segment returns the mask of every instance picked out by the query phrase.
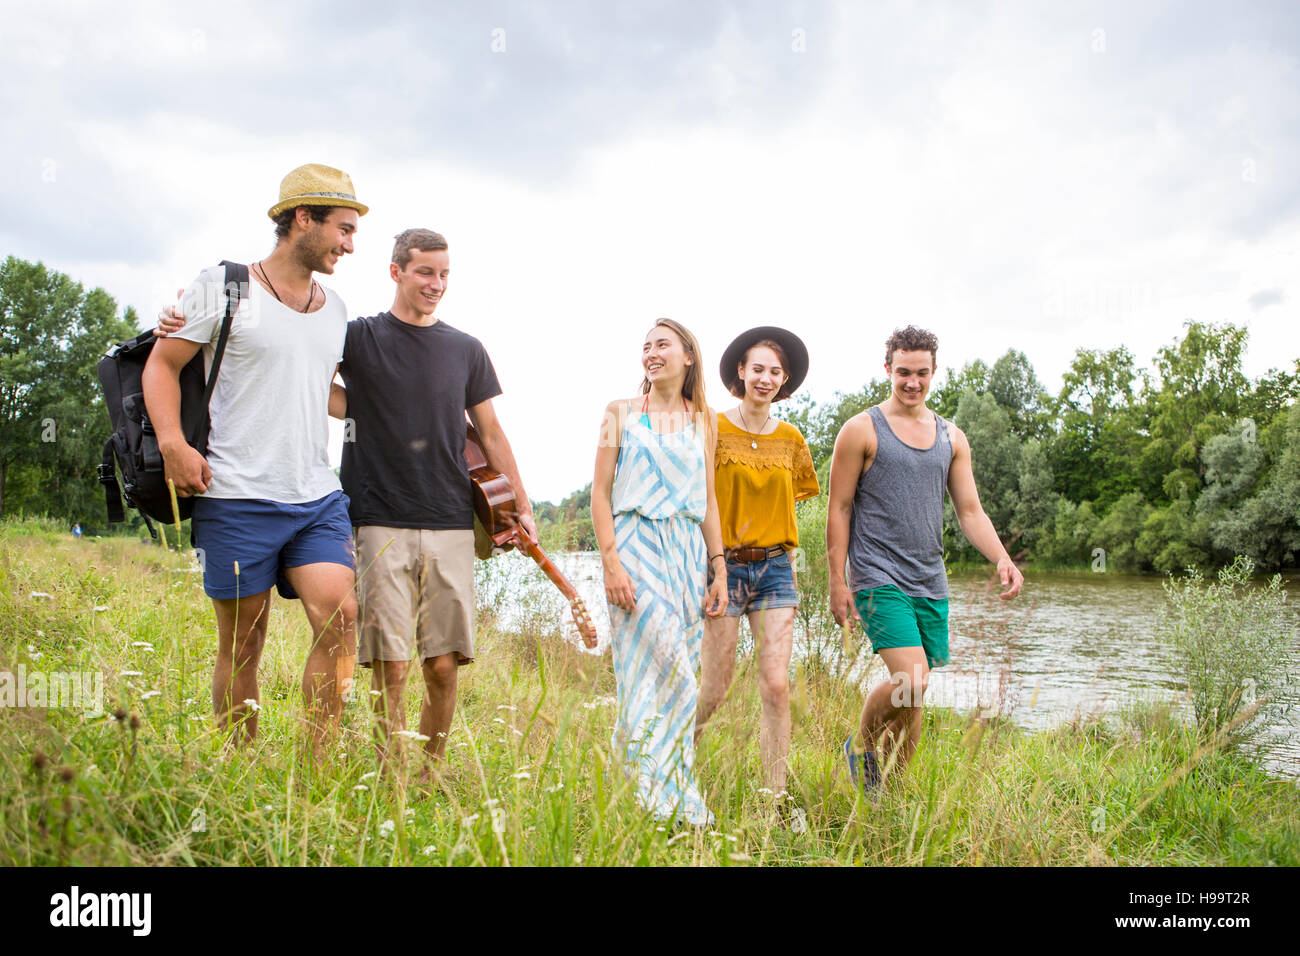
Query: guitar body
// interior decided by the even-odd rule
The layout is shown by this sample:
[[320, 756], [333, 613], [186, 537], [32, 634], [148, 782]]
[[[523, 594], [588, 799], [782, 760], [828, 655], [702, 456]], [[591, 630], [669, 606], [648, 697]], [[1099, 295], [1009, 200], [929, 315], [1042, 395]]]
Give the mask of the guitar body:
[[[517, 510], [514, 491], [507, 478], [490, 467], [479, 436], [473, 425], [466, 422], [467, 434], [465, 449], [465, 457], [472, 484], [476, 517], [491, 540], [491, 548], [495, 553], [513, 549]], [[488, 557], [480, 552], [479, 557]]]
[[514, 491], [509, 479], [491, 467], [482, 446], [482, 442], [472, 423], [466, 421], [465, 459], [473, 487], [475, 514], [484, 534], [481, 540], [476, 527], [476, 556], [486, 558], [517, 547], [534, 560], [569, 602], [571, 613], [586, 646], [593, 649], [597, 643], [597, 634], [584, 603], [571, 584], [538, 546], [530, 541], [522, 532], [517, 521], [518, 510]]

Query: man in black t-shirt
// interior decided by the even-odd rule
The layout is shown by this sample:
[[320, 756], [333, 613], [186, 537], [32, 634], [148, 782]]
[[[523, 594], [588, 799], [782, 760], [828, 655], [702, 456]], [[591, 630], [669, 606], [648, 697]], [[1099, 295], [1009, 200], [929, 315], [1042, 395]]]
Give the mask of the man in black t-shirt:
[[329, 414], [346, 420], [341, 476], [355, 530], [360, 614], [358, 661], [372, 667], [381, 759], [387, 759], [396, 733], [404, 731], [403, 693], [409, 661], [417, 651], [426, 687], [418, 728], [428, 755], [441, 759], [454, 712], [458, 667], [473, 660], [474, 574], [473, 491], [464, 456], [467, 411], [491, 465], [510, 480], [520, 509], [519, 524], [535, 542], [537, 531], [513, 453], [491, 403], [501, 390], [491, 362], [480, 341], [433, 316], [450, 278], [447, 240], [432, 230], [410, 229], [397, 236], [389, 272], [398, 287], [391, 311], [349, 322], [339, 371], [345, 385], [332, 385]]

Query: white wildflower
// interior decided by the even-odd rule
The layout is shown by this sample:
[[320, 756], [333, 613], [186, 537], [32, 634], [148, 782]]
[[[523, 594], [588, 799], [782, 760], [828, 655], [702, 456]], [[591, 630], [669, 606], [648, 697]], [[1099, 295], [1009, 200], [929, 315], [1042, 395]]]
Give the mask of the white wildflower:
[[358, 784], [353, 787], [353, 791], [361, 792], [368, 791], [369, 787], [364, 784]]
[[251, 698], [243, 699], [243, 703], [254, 713], [259, 712], [262, 708], [259, 702], [255, 699]]
[[792, 815], [791, 824], [791, 830], [795, 833], [806, 833], [808, 828], [806, 811], [802, 808], [795, 808]]
[[471, 827], [479, 818], [480, 814], [474, 814], [469, 816], [462, 818], [462, 825], [467, 828]]
[[562, 781], [554, 785], [546, 788], [545, 787], [545, 792], [550, 793], [554, 793], [559, 792], [563, 790], [564, 786]]
[[436, 847], [432, 845], [429, 845], [424, 847], [422, 851], [423, 855], [428, 856], [432, 856], [436, 851]]
[[147, 649], [149, 651], [153, 651], [154, 647], [152, 643], [145, 641], [135, 641], [130, 645], [133, 647], [138, 647]]
[[521, 780], [526, 780], [531, 779], [531, 774], [526, 770], [522, 770], [512, 775], [512, 779]]
[[104, 612], [109, 610], [109, 606], [105, 605], [99, 605], [92, 608], [96, 612]]
[[140, 698], [141, 701], [150, 699], [154, 697], [161, 696], [161, 692], [157, 690], [151, 690], [142, 694]]
[[371, 778], [377, 776], [377, 771], [371, 771], [362, 775], [360, 779], [362, 780], [366, 780]]
[[384, 836], [391, 836], [395, 829], [395, 823], [392, 819], [388, 819], [379, 824], [379, 832]]
[[399, 736], [413, 741], [426, 742], [430, 740], [429, 736], [413, 731], [403, 729], [394, 732], [394, 736]]
[[499, 705], [496, 709], [499, 711], [504, 710], [513, 712], [518, 711], [516, 707], [512, 705]]
[[119, 673], [118, 677], [135, 677], [142, 676], [142, 672], [131, 670], [127, 670]]
[[35, 599], [50, 599], [53, 595], [46, 592], [34, 591], [29, 595]]
[[502, 718], [498, 717], [494, 717], [492, 722], [503, 724], [507, 723]]

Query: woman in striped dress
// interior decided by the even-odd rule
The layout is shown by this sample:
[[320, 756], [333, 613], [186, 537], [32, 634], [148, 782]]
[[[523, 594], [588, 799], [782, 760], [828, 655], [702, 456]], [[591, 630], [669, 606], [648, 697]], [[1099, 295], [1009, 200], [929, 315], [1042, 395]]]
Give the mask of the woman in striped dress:
[[600, 546], [612, 627], [612, 651], [617, 681], [618, 707], [612, 746], [637, 779], [638, 798], [657, 818], [703, 825], [713, 821], [694, 780], [693, 734], [698, 690], [696, 678], [705, 618], [722, 616], [727, 604], [725, 567], [713, 480], [714, 421], [706, 402], [698, 344], [691, 333], [674, 320], [661, 318], [646, 337], [642, 355], [644, 375], [640, 396], [608, 404], [596, 460], [591, 507], [594, 530]]

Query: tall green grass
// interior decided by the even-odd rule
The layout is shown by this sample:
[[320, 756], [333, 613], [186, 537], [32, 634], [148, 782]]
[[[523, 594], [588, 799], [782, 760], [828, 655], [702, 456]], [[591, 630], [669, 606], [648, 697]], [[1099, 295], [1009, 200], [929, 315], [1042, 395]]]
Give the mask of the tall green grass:
[[[21, 865], [546, 865], [1295, 864], [1300, 862], [1300, 796], [1293, 781], [1279, 780], [1223, 748], [1209, 747], [1165, 709], [1134, 705], [1118, 724], [1083, 723], [1030, 734], [1007, 722], [937, 709], [927, 714], [925, 736], [907, 773], [892, 775], [877, 806], [856, 798], [841, 765], [839, 744], [857, 719], [861, 695], [824, 666], [800, 666], [794, 674], [791, 794], [806, 813], [806, 831], [785, 830], [761, 786], [757, 739], [759, 705], [751, 662], [741, 662], [733, 694], [711, 723], [698, 754], [697, 773], [717, 822], [703, 831], [664, 829], [640, 809], [610, 747], [615, 686], [609, 658], [583, 654], [562, 639], [559, 620], [539, 612], [508, 634], [483, 610], [477, 662], [463, 669], [457, 715], [441, 783], [429, 793], [413, 785], [414, 762], [386, 777], [377, 773], [367, 686], [345, 712], [343, 730], [329, 762], [312, 768], [303, 754], [299, 678], [310, 634], [297, 603], [274, 603], [261, 675], [260, 739], [249, 749], [226, 754], [210, 715], [213, 616], [189, 557], [126, 539], [76, 540], [53, 529], [9, 526], [0, 531], [0, 669], [101, 670], [108, 696], [103, 717], [60, 709], [0, 708], [0, 862]], [[411, 725], [421, 695], [410, 689]]]

